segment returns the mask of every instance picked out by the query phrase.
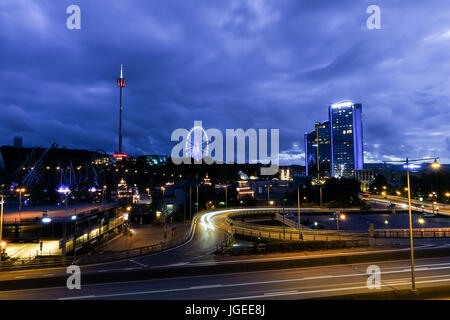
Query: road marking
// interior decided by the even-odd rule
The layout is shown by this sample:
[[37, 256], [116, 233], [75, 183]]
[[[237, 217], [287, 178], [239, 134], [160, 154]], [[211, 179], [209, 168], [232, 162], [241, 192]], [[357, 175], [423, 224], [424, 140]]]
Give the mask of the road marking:
[[132, 259], [129, 259], [129, 261], [140, 266], [146, 268], [144, 267], [148, 267], [146, 264], [142, 263], [139, 262]]
[[[415, 271], [422, 271], [429, 270], [429, 268], [425, 267], [421, 268], [415, 268]], [[411, 268], [407, 268], [405, 269], [401, 270], [407, 272], [411, 271]]]
[[25, 276], [16, 276], [15, 279], [25, 278]]
[[44, 277], [47, 277], [54, 276], [54, 274], [45, 274]]
[[267, 293], [264, 293], [264, 296], [270, 296], [274, 295], [274, 296], [278, 295], [287, 294], [298, 293], [298, 290], [292, 290], [288, 291], [274, 292]]
[[[356, 290], [363, 289], [367, 289], [367, 286], [356, 286], [354, 287], [349, 287], [330, 289], [312, 290], [308, 291], [304, 291], [282, 292], [278, 294], [273, 294], [270, 296], [275, 296], [298, 295], [302, 295], [315, 293], [336, 292]], [[251, 299], [255, 299], [267, 297], [267, 295], [259, 295], [242, 297], [228, 298], [222, 300], [236, 300]], [[420, 281], [416, 281], [416, 284], [427, 283], [446, 282], [450, 281], [450, 277], [446, 279], [434, 280]], [[389, 287], [389, 284], [381, 284], [380, 287]], [[408, 285], [412, 282], [404, 282], [404, 285]]]
[[215, 285], [211, 285], [197, 286], [193, 286], [188, 288], [194, 290], [200, 289], [204, 289], [215, 288], [222, 287], [224, 286], [220, 284], [216, 284]]
[[[163, 266], [161, 267], [168, 267], [181, 266], [189, 264], [189, 262], [179, 262], [181, 263], [177, 263]], [[156, 266], [159, 267], [161, 266]]]

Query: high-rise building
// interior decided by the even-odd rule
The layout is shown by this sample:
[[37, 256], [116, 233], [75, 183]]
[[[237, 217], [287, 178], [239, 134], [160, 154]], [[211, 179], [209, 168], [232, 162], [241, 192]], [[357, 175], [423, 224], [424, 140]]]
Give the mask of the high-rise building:
[[363, 146], [362, 119], [362, 108], [361, 104], [356, 104], [350, 101], [343, 101], [329, 106], [329, 119], [331, 127], [331, 176], [336, 177], [353, 177], [356, 170], [362, 170], [364, 165]]
[[[321, 123], [316, 123], [316, 129], [308, 133], [305, 133], [305, 159], [306, 175], [317, 175], [317, 148], [318, 146], [319, 162], [319, 170], [320, 176], [329, 176], [331, 167], [331, 139], [330, 122], [326, 121]], [[318, 143], [316, 142], [318, 137]]]

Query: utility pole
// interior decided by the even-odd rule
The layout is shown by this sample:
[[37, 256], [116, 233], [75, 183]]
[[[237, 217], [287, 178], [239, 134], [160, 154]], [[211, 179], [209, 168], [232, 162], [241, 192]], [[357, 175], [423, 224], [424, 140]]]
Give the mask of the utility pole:
[[197, 184], [196, 190], [197, 190], [196, 194], [196, 198], [197, 202], [196, 201], [197, 209], [197, 214], [199, 211], [199, 187]]
[[301, 230], [300, 225], [300, 189], [298, 186], [297, 190], [298, 210], [298, 227], [300, 233], [300, 228]]
[[406, 158], [407, 176], [408, 199], [409, 216], [410, 246], [410, 255], [411, 273], [411, 277], [412, 291], [416, 291], [415, 278], [415, 272], [414, 253], [413, 234], [412, 221], [412, 217], [411, 196], [411, 192], [410, 179], [409, 160], [410, 159]]
[[225, 191], [226, 199], [225, 204], [226, 202], [226, 209], [228, 207], [227, 204], [227, 190], [228, 186], [225, 186]]
[[190, 219], [192, 219], [192, 186], [190, 186], [190, 192], [189, 190], [190, 198], [190, 208], [189, 212], [190, 216]]
[[318, 122], [315, 123], [316, 133], [316, 153], [317, 173], [317, 184], [319, 187], [319, 193], [320, 203], [320, 207], [322, 207], [322, 186], [320, 182], [320, 164], [319, 141], [319, 129], [320, 123]]
[[2, 262], [3, 246], [2, 238], [3, 220], [4, 202], [4, 196], [2, 195], [0, 195], [1, 202], [0, 217], [0, 263]]

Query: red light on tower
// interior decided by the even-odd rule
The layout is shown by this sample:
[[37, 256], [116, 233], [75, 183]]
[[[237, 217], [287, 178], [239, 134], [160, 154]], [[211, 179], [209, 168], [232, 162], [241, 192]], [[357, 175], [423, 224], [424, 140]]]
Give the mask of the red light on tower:
[[120, 78], [117, 78], [117, 84], [119, 88], [124, 88], [125, 86], [126, 81], [124, 77], [123, 76], [123, 65], [121, 65], [121, 71]]

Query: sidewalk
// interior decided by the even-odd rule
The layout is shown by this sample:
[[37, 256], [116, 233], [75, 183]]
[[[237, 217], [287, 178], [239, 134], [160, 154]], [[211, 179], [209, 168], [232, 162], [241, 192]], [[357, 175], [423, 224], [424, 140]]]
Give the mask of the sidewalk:
[[166, 225], [166, 239], [164, 236], [164, 232], [165, 228], [163, 226], [145, 225], [136, 225], [131, 227], [131, 236], [122, 236], [105, 245], [97, 250], [95, 250], [104, 252], [109, 251], [120, 251], [148, 246], [171, 240], [177, 238], [185, 236], [190, 228], [190, 221], [185, 223], [175, 223]]

